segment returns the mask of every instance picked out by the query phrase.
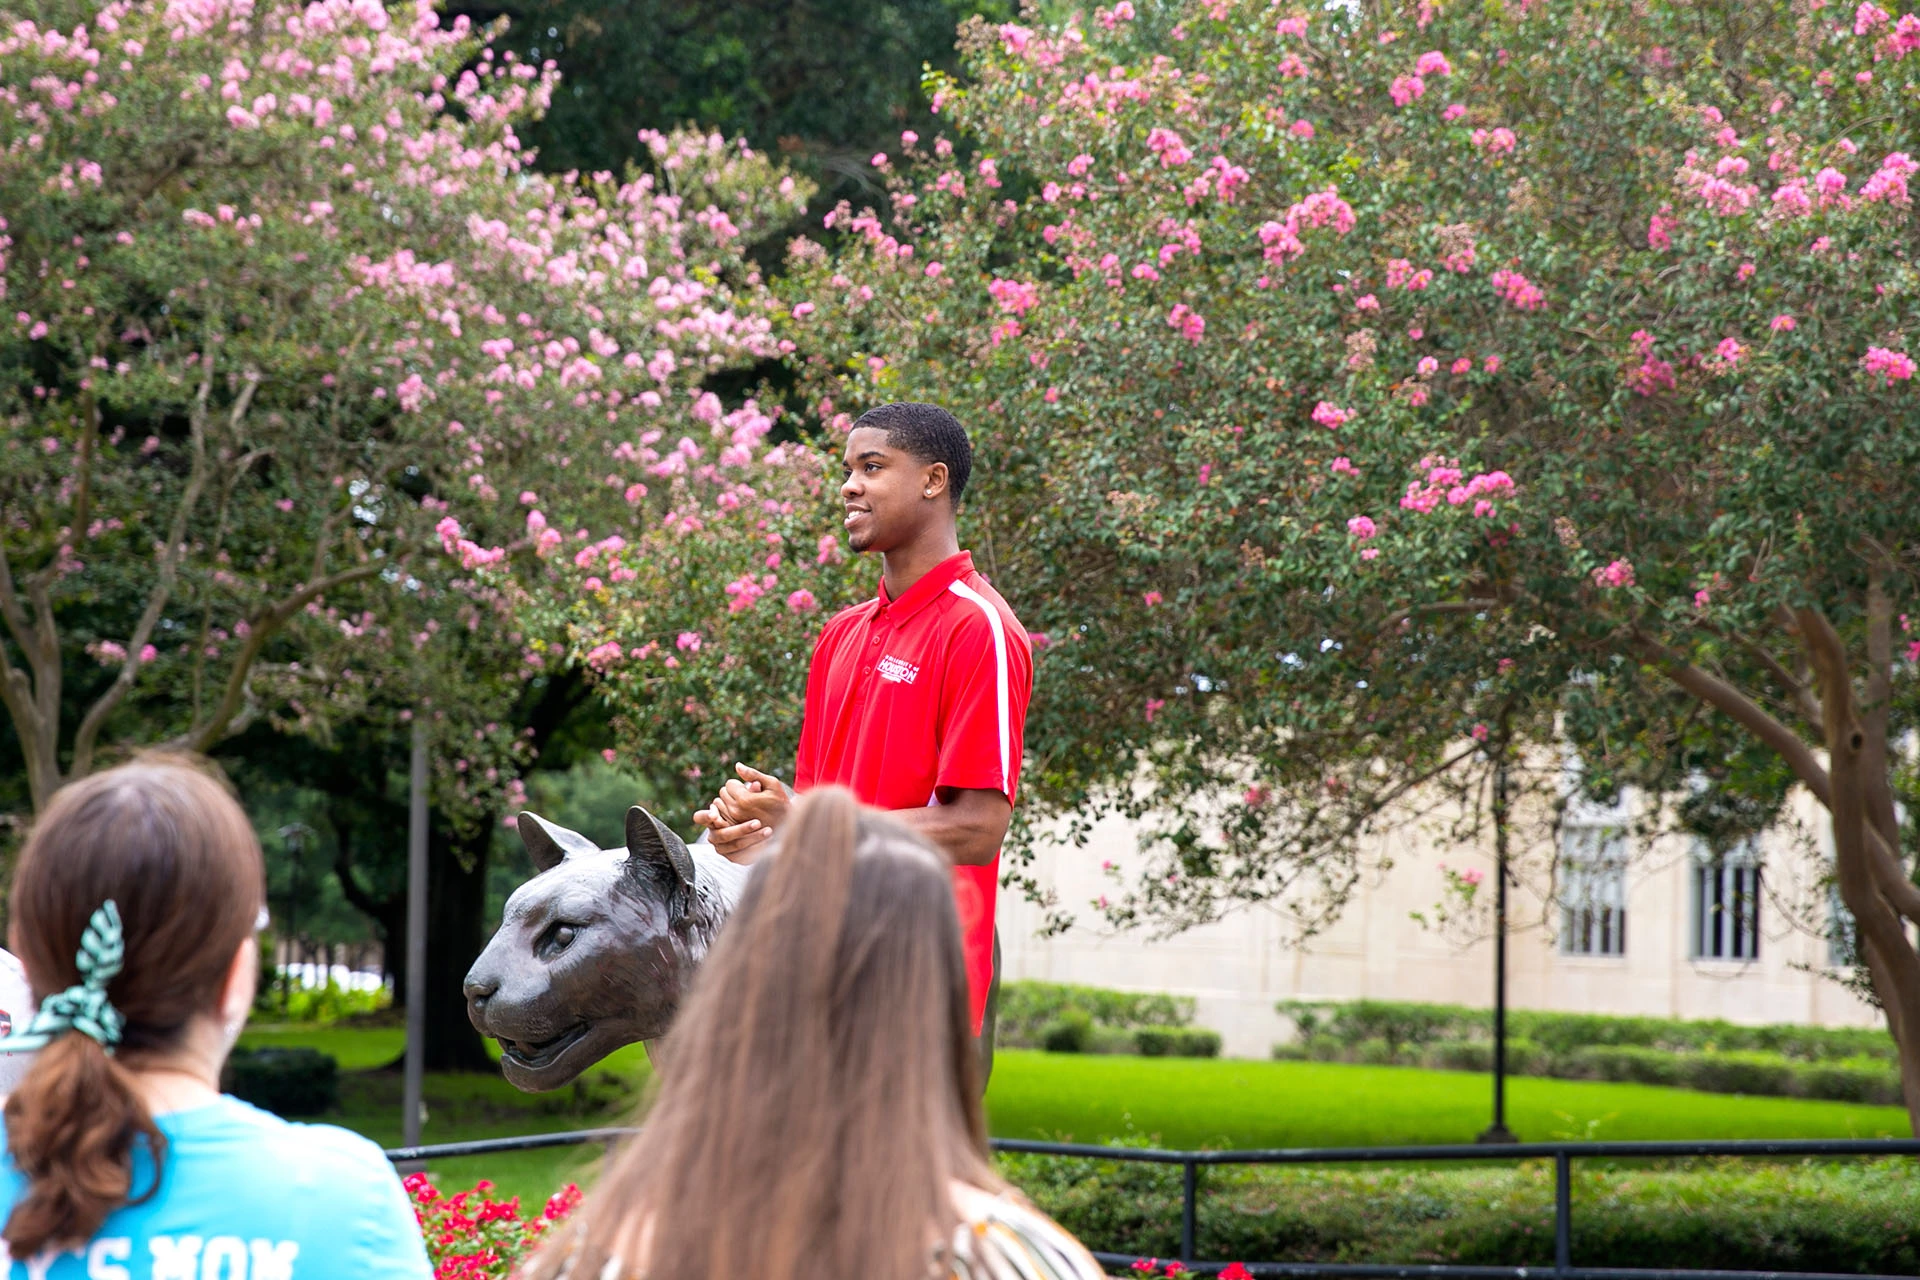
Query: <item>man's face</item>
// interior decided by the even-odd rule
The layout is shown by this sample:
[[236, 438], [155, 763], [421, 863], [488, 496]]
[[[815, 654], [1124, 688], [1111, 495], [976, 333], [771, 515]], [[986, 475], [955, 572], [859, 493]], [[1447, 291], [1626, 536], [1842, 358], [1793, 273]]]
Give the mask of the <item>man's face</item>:
[[945, 469], [943, 464], [931, 464], [889, 444], [887, 432], [876, 428], [859, 428], [849, 434], [844, 456], [845, 477], [840, 491], [846, 511], [845, 529], [849, 546], [856, 552], [886, 552], [906, 543], [937, 512], [936, 501], [945, 501]]

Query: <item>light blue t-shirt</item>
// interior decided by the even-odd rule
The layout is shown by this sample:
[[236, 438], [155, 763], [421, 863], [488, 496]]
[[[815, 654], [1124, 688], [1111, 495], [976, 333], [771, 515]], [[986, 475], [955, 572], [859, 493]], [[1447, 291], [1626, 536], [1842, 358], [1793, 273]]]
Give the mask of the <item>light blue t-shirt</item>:
[[[0, 1280], [342, 1280], [425, 1280], [433, 1274], [410, 1203], [393, 1168], [372, 1141], [334, 1126], [291, 1123], [225, 1095], [214, 1103], [155, 1117], [169, 1143], [159, 1192], [147, 1201], [115, 1210], [87, 1246], [16, 1262], [0, 1250]], [[0, 1223], [24, 1191], [25, 1183], [0, 1145]], [[153, 1185], [151, 1160], [143, 1145], [136, 1147], [133, 1186], [136, 1196]]]

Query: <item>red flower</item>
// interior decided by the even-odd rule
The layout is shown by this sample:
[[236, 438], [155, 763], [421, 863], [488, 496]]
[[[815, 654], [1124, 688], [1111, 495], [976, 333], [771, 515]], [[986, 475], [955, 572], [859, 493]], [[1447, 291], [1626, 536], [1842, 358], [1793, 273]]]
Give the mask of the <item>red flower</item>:
[[1219, 1274], [1219, 1280], [1252, 1280], [1252, 1275], [1242, 1263], [1235, 1262], [1224, 1268]]

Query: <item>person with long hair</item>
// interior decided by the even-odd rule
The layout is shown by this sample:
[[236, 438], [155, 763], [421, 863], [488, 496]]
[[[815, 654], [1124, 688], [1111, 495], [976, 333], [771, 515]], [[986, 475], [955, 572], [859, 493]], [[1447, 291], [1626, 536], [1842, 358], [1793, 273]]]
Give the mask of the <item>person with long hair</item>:
[[57, 791], [19, 855], [10, 902], [10, 944], [23, 963], [39, 1010], [0, 1043], [0, 1052], [34, 1052], [31, 1068], [5, 1101], [0, 1195], [9, 1272], [50, 1280], [341, 1276], [423, 1280], [432, 1275], [416, 1220], [395, 1173], [375, 1144], [338, 1128], [291, 1124], [220, 1093], [219, 1074], [252, 1005], [258, 970], [257, 930], [266, 923], [263, 852], [243, 810], [218, 780], [185, 758], [149, 757], [86, 778]]
[[705, 962], [671, 1035], [654, 1100], [639, 1134], [613, 1158], [581, 1208], [529, 1264], [525, 1280], [1093, 1280], [1103, 1273], [1079, 1243], [1007, 1188], [990, 1167], [970, 1015], [967, 973], [948, 860], [893, 816], [862, 809], [849, 791], [828, 787], [801, 796], [768, 855], [756, 862], [740, 902]]

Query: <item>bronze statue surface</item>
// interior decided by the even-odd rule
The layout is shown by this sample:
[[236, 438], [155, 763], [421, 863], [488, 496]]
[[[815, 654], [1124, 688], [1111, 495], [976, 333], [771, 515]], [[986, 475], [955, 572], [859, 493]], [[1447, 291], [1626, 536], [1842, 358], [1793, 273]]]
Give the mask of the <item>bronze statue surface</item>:
[[625, 849], [600, 849], [593, 840], [523, 811], [516, 824], [538, 872], [509, 897], [500, 926], [471, 968], [463, 984], [474, 1028], [501, 1042], [503, 1075], [521, 1090], [542, 1091], [562, 1087], [616, 1048], [639, 1041], [656, 1041], [666, 1033], [706, 951], [738, 899], [749, 872], [702, 845], [692, 847], [638, 805], [627, 814]]

